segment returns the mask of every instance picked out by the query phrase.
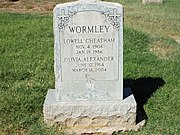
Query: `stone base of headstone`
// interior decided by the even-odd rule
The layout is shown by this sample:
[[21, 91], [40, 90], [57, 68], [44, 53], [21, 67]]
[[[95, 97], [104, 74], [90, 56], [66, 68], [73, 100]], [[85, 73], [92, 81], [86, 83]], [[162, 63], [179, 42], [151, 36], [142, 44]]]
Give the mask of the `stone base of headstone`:
[[147, 3], [163, 3], [163, 0], [142, 0], [142, 3], [146, 4]]
[[73, 101], [67, 102], [57, 101], [55, 97], [55, 89], [49, 89], [45, 101], [43, 110], [44, 114], [44, 119], [45, 123], [50, 126], [54, 125], [58, 125], [61, 131], [67, 134], [72, 134], [95, 133], [100, 133], [111, 134], [114, 132], [120, 131], [123, 132], [123, 131], [136, 130], [143, 126], [145, 122], [142, 122], [138, 124], [136, 124], [136, 117], [137, 105], [133, 95], [132, 94], [125, 98], [124, 100], [120, 101]]

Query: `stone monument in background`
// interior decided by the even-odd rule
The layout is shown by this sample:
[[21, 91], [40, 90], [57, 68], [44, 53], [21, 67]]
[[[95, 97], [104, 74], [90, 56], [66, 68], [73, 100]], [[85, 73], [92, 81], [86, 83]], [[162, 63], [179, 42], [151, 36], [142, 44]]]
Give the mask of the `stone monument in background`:
[[62, 4], [57, 5], [54, 9], [54, 34], [55, 40], [54, 49], [55, 89], [48, 90], [43, 109], [44, 113], [44, 120], [49, 125], [57, 124], [62, 128], [62, 132], [69, 134], [94, 133], [112, 133], [115, 131], [123, 131], [132, 129], [136, 129], [136, 103], [132, 94], [123, 99], [123, 7], [117, 3], [104, 2], [93, 0], [80, 0], [80, 1]]
[[163, 0], [142, 0], [142, 3], [146, 4], [149, 3], [163, 3]]

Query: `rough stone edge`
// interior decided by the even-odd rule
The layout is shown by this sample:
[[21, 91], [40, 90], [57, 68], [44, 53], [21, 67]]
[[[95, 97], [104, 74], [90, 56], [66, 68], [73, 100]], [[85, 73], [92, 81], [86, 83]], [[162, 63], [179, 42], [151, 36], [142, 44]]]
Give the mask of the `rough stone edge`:
[[[135, 119], [137, 114], [136, 109], [137, 106], [133, 95], [132, 94], [125, 98], [124, 100], [120, 101], [80, 101], [74, 102], [76, 101], [69, 102], [65, 102], [57, 101], [55, 98], [55, 89], [49, 89], [45, 100], [43, 108], [44, 118], [45, 123], [50, 126], [57, 125], [59, 125], [61, 130], [65, 133], [70, 134], [74, 134], [74, 133], [78, 134], [85, 133], [102, 133], [111, 134], [114, 132], [120, 131], [123, 132], [131, 130], [135, 130], [136, 131], [144, 125], [145, 125], [145, 120], [142, 121], [137, 124], [134, 123], [136, 123], [136, 119]], [[109, 126], [105, 125], [104, 127], [94, 128], [93, 128], [91, 124], [88, 128], [79, 129], [77, 128], [66, 128], [63, 123], [68, 119], [66, 118], [74, 118], [89, 117], [93, 120], [95, 118], [100, 116], [101, 117], [105, 117], [109, 120], [112, 116], [122, 117], [123, 120], [128, 122], [126, 123], [121, 125], [117, 125]], [[124, 105], [125, 109], [123, 111], [122, 108]], [[127, 118], [123, 118], [123, 116], [127, 116]], [[84, 111], [86, 110], [92, 110], [90, 111]], [[106, 108], [107, 109], [101, 110], [104, 108]], [[59, 109], [62, 108], [64, 109]], [[67, 113], [70, 112], [69, 114]]]

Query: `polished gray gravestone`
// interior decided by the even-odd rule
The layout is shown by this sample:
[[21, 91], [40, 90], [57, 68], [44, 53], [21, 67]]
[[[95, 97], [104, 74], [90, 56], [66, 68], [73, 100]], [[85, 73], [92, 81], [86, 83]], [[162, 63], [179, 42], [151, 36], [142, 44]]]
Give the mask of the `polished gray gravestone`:
[[54, 9], [54, 32], [55, 42], [54, 47], [55, 89], [48, 90], [43, 109], [45, 122], [49, 125], [53, 125], [57, 123], [62, 127], [63, 132], [68, 134], [95, 133], [99, 132], [102, 133], [112, 133], [119, 130], [123, 131], [133, 129], [137, 129], [136, 120], [136, 103], [133, 95], [131, 94], [123, 100], [123, 6], [117, 3], [104, 2], [93, 0], [80, 0], [80, 1], [62, 4], [58, 4]]

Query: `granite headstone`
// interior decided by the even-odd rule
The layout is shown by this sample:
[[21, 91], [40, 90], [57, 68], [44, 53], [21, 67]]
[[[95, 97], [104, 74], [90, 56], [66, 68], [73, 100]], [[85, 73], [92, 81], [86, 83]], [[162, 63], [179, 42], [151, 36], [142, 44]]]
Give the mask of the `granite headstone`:
[[136, 103], [133, 94], [123, 100], [123, 6], [117, 3], [103, 2], [95, 0], [78, 0], [80, 1], [56, 5], [54, 9], [54, 35], [55, 39], [54, 50], [54, 58], [55, 62], [54, 66], [55, 72], [55, 89], [48, 90], [43, 109], [45, 122], [49, 125], [59, 124], [64, 130], [63, 132], [70, 134], [93, 133], [99, 132], [104, 133], [112, 133], [113, 131], [122, 130], [136, 129]]

